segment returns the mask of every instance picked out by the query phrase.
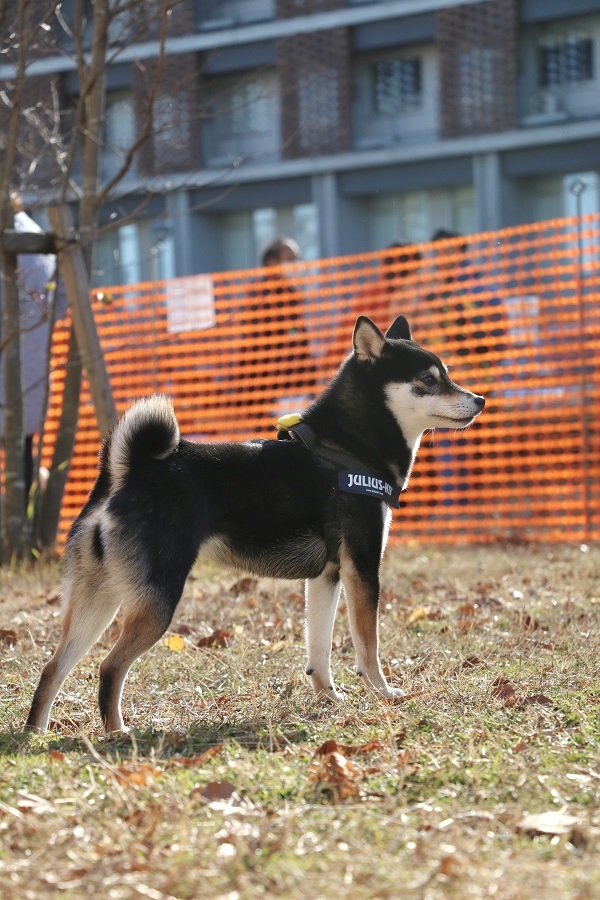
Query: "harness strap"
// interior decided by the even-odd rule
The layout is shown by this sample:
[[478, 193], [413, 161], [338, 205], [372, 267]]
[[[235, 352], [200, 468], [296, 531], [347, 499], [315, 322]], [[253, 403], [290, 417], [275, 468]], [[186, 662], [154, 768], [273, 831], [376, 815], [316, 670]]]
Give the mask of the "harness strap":
[[370, 496], [385, 501], [391, 508], [399, 508], [399, 490], [380, 476], [369, 471], [354, 457], [347, 453], [323, 446], [319, 441], [313, 429], [306, 423], [300, 420], [285, 427], [280, 427], [280, 437], [282, 431], [286, 431], [292, 439], [299, 441], [313, 455], [320, 466], [327, 474], [334, 488], [343, 492]]

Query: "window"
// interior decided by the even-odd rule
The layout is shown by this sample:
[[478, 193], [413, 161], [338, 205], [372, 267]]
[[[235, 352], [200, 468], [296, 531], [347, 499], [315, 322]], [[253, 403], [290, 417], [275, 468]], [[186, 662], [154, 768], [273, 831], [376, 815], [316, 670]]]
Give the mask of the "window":
[[247, 23], [272, 19], [275, 12], [275, 0], [196, 0], [197, 17], [201, 28], [206, 29], [226, 28]]
[[270, 94], [273, 88], [261, 80], [251, 81], [237, 85], [233, 89], [231, 97], [231, 107], [230, 126], [231, 134], [239, 136], [249, 133], [256, 134], [268, 134], [270, 130]]
[[291, 237], [298, 242], [304, 259], [314, 259], [319, 257], [319, 237], [317, 208], [312, 202], [293, 206], [267, 207], [219, 215], [223, 255], [224, 268], [230, 270], [257, 266], [262, 252], [269, 243], [283, 235]]
[[411, 141], [429, 141], [436, 138], [439, 124], [438, 56], [436, 46], [432, 43], [408, 45], [397, 52], [379, 50], [375, 52], [357, 55], [353, 60], [352, 73], [353, 85], [351, 111], [353, 147], [359, 150], [370, 150]]
[[388, 194], [384, 196], [375, 196], [367, 200], [365, 207], [367, 224], [367, 249], [376, 249], [388, 246], [394, 241], [422, 242], [429, 241], [436, 229], [443, 228], [462, 234], [472, 233], [476, 226], [475, 195], [472, 186], [462, 186]]
[[106, 143], [110, 150], [126, 151], [132, 144], [135, 137], [135, 117], [131, 93], [127, 91], [108, 93], [106, 102], [105, 131]]
[[388, 116], [397, 113], [418, 108], [422, 102], [421, 61], [419, 57], [390, 59], [378, 62], [373, 66], [374, 102], [374, 108], [377, 113]]
[[[120, 169], [124, 162], [126, 154], [136, 140], [136, 120], [132, 96], [130, 91], [113, 91], [107, 94], [105, 120], [105, 139], [102, 157], [102, 173], [105, 178], [113, 177]], [[135, 166], [130, 169], [132, 173]]]
[[209, 165], [219, 165], [230, 164], [232, 160], [251, 159], [272, 160], [280, 157], [279, 110], [279, 90], [276, 72], [254, 72], [243, 80], [239, 77], [216, 78], [208, 82], [203, 89], [203, 95], [206, 99], [202, 137], [205, 161]]
[[549, 36], [541, 39], [538, 46], [539, 84], [541, 88], [550, 88], [568, 84], [574, 84], [592, 80], [594, 76], [593, 43], [591, 38], [575, 33], [571, 33], [566, 36]]
[[141, 278], [140, 256], [139, 249], [139, 229], [137, 224], [132, 223], [104, 233], [96, 241], [94, 247], [94, 269], [92, 275], [92, 282], [94, 286], [105, 286], [117, 284], [130, 284], [139, 282]]

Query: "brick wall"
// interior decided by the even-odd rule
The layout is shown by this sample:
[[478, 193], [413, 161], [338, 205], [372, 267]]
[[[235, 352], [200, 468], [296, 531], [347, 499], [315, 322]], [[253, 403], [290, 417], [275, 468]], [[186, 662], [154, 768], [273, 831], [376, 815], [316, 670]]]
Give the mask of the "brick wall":
[[443, 138], [507, 130], [516, 127], [517, 73], [517, 12], [515, 0], [489, 0], [485, 2], [439, 10], [437, 14], [437, 43], [440, 60], [441, 134]]
[[[277, 42], [277, 67], [280, 80], [282, 120], [282, 153], [285, 158], [344, 152], [350, 148], [350, 41], [348, 28], [330, 30], [281, 38]], [[346, 4], [341, 0], [277, 0], [276, 13], [278, 18], [287, 18], [342, 8]]]
[[[176, 172], [199, 168], [201, 164], [199, 112], [200, 102], [198, 84], [198, 58], [196, 54], [179, 54], [167, 58], [164, 64], [152, 110], [153, 133], [140, 149], [139, 166], [141, 174], [149, 175], [170, 171]], [[149, 97], [155, 72], [160, 63], [156, 60], [145, 61], [143, 69], [134, 66], [132, 87], [139, 128], [143, 127], [149, 112]]]

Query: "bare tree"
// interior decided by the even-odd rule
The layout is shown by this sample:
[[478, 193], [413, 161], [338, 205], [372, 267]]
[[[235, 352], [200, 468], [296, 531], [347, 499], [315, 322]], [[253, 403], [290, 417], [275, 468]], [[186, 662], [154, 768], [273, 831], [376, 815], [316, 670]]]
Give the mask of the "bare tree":
[[[23, 39], [16, 45], [15, 76], [14, 88], [8, 106], [3, 145], [0, 149], [0, 237], [2, 248], [0, 264], [1, 289], [3, 297], [2, 312], [1, 342], [4, 352], [5, 407], [4, 412], [5, 487], [2, 514], [4, 536], [1, 559], [21, 556], [23, 551], [23, 520], [25, 501], [23, 401], [20, 330], [20, 308], [15, 254], [8, 253], [3, 239], [6, 231], [13, 225], [13, 215], [10, 198], [11, 176], [16, 164], [24, 79], [32, 34], [30, 5], [19, 1], [16, 12], [16, 29]], [[8, 23], [6, 7], [3, 2], [0, 11], [0, 30]]]
[[[78, 234], [89, 280], [92, 272], [94, 242], [98, 233], [101, 208], [129, 171], [153, 132], [154, 113], [165, 66], [165, 46], [171, 14], [181, 0], [72, 0], [68, 17], [61, 3], [38, 0], [0, 0], [0, 58], [13, 64], [11, 78], [0, 86], [0, 128], [4, 133], [0, 162], [0, 241], [11, 224], [10, 193], [15, 189], [25, 193], [35, 185], [42, 188], [50, 204], [77, 204]], [[22, 386], [20, 378], [20, 357], [18, 279], [7, 254], [2, 253], [3, 316], [0, 349], [4, 348], [6, 422], [4, 435], [6, 494], [4, 516], [5, 545], [11, 555], [22, 552], [24, 507]], [[101, 180], [101, 162], [105, 139], [105, 112], [107, 73], [111, 64], [118, 61], [124, 49], [151, 34], [157, 43], [157, 53], [149, 65], [143, 114], [137, 114], [136, 132], [107, 181]], [[60, 420], [49, 477], [37, 520], [39, 545], [51, 548], [56, 538], [60, 510], [76, 436], [82, 378], [82, 356], [75, 332], [71, 332]], [[45, 102], [31, 93], [30, 63], [59, 51], [64, 58], [66, 44], [72, 48], [71, 65], [77, 76], [78, 92], [70, 110], [62, 108], [57, 76], [51, 76]]]

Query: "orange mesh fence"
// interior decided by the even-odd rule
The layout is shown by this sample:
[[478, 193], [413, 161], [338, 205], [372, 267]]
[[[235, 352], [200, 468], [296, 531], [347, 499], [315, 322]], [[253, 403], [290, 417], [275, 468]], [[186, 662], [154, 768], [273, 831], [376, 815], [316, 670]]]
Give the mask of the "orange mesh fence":
[[[426, 542], [481, 542], [504, 539], [589, 541], [599, 539], [600, 377], [596, 363], [600, 341], [599, 289], [600, 216], [555, 220], [462, 238], [314, 262], [298, 262], [280, 269], [236, 271], [94, 291], [93, 308], [119, 412], [134, 399], [158, 390], [172, 396], [183, 436], [197, 440], [274, 437], [277, 417], [302, 408], [325, 384], [349, 350], [356, 315], [368, 314], [384, 329], [400, 311], [408, 316], [415, 339], [444, 358], [456, 382], [486, 396], [486, 410], [467, 432], [425, 434], [402, 509], [395, 515], [393, 537]], [[95, 478], [99, 435], [89, 391], [85, 384], [77, 440], [62, 511], [60, 542], [79, 511]], [[51, 397], [44, 444], [44, 462], [49, 463], [60, 411], [68, 342], [67, 329], [55, 332]]]

